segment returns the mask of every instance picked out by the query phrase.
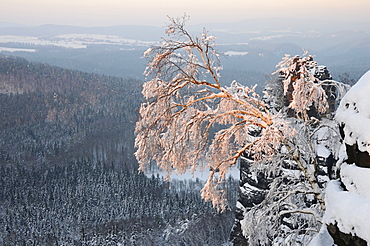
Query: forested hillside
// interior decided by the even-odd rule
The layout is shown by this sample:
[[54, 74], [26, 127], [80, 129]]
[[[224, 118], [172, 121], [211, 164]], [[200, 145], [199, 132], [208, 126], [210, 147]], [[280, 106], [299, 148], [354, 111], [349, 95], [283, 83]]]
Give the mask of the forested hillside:
[[132, 164], [132, 152], [133, 124], [135, 120], [135, 111], [139, 102], [140, 81], [102, 76], [49, 66], [45, 64], [31, 63], [19, 58], [3, 57], [0, 61], [0, 98], [2, 106], [0, 110], [1, 120], [0, 126], [1, 132], [1, 162], [12, 163], [26, 162], [25, 166], [55, 163], [55, 159], [60, 159], [85, 157], [91, 159], [95, 165], [99, 161], [119, 163], [123, 161]]
[[[203, 203], [198, 191], [202, 185], [200, 181], [177, 181], [170, 184], [155, 176], [150, 178], [137, 172], [137, 164], [133, 154], [134, 129], [137, 109], [140, 103], [141, 81], [91, 74], [38, 63], [32, 63], [20, 58], [0, 56], [0, 212], [0, 245], [116, 245], [120, 243], [124, 245], [182, 245], [205, 243], [212, 245], [219, 245], [227, 240], [233, 221], [233, 212], [217, 214], [210, 204]], [[231, 191], [235, 191], [235, 182], [230, 179], [228, 184]], [[229, 200], [235, 202], [236, 192], [229, 192]]]

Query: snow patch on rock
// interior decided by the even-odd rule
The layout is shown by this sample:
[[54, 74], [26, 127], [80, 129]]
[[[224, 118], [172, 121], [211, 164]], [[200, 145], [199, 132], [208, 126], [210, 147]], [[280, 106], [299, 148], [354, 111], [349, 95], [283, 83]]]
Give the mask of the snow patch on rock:
[[349, 145], [353, 145], [357, 143], [359, 150], [363, 152], [368, 151], [370, 154], [370, 106], [370, 70], [360, 78], [360, 79], [347, 93], [343, 98], [337, 111], [335, 118], [340, 124], [344, 124], [344, 129], [345, 137], [344, 141]]
[[[341, 186], [339, 181], [330, 181], [326, 189], [326, 195], [325, 199], [327, 208], [324, 218], [324, 224], [336, 224], [341, 232], [349, 234], [356, 235], [370, 243], [370, 212], [369, 214], [370, 206], [370, 197], [366, 197], [362, 196], [355, 192], [344, 191]], [[370, 175], [367, 179], [368, 187], [370, 187]]]

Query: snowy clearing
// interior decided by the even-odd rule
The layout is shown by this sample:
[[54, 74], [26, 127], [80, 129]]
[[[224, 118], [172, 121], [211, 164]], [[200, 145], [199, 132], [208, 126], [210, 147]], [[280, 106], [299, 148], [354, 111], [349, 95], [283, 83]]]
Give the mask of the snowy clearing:
[[126, 39], [122, 37], [118, 36], [110, 35], [88, 34], [67, 34], [63, 35], [49, 37], [38, 37], [24, 36], [4, 35], [0, 35], [0, 43], [14, 43], [21, 44], [36, 45], [55, 46], [69, 48], [78, 49], [82, 49], [87, 48], [88, 45], [114, 45], [137, 46], [149, 46], [157, 43], [153, 41], [145, 41], [130, 39]]
[[4, 51], [7, 52], [36, 52], [36, 49], [26, 49], [16, 48], [0, 47], [0, 52]]
[[223, 53], [225, 54], [223, 55], [230, 56], [244, 56], [248, 54], [250, 52], [243, 52], [231, 51], [227, 51]]

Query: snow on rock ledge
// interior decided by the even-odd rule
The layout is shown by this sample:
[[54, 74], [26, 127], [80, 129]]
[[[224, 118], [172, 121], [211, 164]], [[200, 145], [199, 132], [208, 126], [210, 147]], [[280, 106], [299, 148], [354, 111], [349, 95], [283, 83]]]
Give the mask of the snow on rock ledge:
[[[326, 189], [326, 195], [325, 200], [327, 205], [327, 209], [324, 218], [324, 224], [336, 224], [341, 232], [349, 234], [355, 235], [365, 240], [370, 244], [370, 212], [370, 197], [363, 197], [356, 193], [352, 192], [344, 191], [341, 186], [339, 181], [330, 181]], [[370, 188], [370, 177], [366, 179]]]
[[348, 163], [354, 163], [355, 165], [342, 164], [340, 172], [341, 176], [341, 181], [330, 181], [327, 185], [325, 192], [326, 211], [324, 217], [324, 225], [339, 229], [340, 235], [338, 235], [331, 229], [331, 233], [339, 243], [345, 236], [359, 245], [370, 244], [370, 154], [370, 77], [370, 70], [360, 78], [360, 79], [346, 94], [343, 98], [337, 110], [335, 118], [340, 125], [342, 138], [344, 138], [345, 144], [342, 155], [346, 154], [348, 156], [343, 160]]
[[[370, 199], [370, 169], [368, 168], [364, 168], [358, 167], [354, 165], [343, 164], [341, 168], [341, 179], [343, 183], [347, 189], [350, 193], [354, 193], [361, 196], [366, 197]], [[370, 200], [369, 199], [369, 204], [370, 204]]]
[[360, 151], [370, 153], [370, 105], [370, 70], [360, 78], [360, 79], [346, 94], [341, 101], [340, 105], [337, 111], [335, 118], [340, 124], [344, 124], [344, 132], [345, 136], [344, 140], [346, 144], [351, 145], [357, 144]]

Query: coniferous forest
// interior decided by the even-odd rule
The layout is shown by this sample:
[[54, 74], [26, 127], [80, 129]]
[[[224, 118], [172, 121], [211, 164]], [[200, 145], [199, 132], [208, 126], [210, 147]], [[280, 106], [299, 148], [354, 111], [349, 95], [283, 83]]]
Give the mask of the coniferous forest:
[[[33, 63], [21, 58], [0, 56], [0, 241], [1, 245], [195, 245], [203, 244], [220, 245], [227, 241], [234, 221], [233, 205], [227, 212], [220, 214], [216, 212], [212, 205], [203, 201], [199, 192], [203, 184], [201, 180], [175, 180], [168, 182], [158, 175], [146, 175], [137, 171], [138, 167], [134, 155], [134, 129], [141, 98], [140, 94], [142, 82], [138, 80], [118, 78], [70, 70], [39, 63]], [[229, 190], [228, 199], [232, 205], [236, 198], [237, 182], [230, 178], [227, 183]]]

